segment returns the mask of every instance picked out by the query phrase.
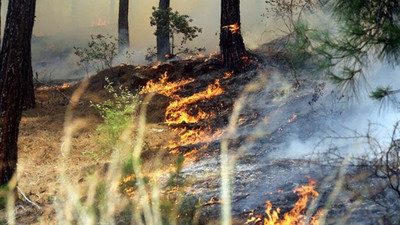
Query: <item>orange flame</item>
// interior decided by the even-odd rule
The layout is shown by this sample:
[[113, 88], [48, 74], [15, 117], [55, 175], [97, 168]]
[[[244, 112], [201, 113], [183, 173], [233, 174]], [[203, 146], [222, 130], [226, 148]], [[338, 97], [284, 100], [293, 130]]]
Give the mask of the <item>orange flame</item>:
[[[266, 208], [265, 212], [267, 216], [263, 219], [260, 218], [260, 216], [254, 216], [250, 213], [251, 219], [247, 220], [246, 224], [252, 224], [261, 222], [265, 225], [306, 225], [305, 218], [306, 208], [309, 203], [309, 199], [311, 198], [311, 201], [320, 194], [314, 189], [316, 182], [310, 179], [309, 185], [305, 185], [295, 188], [294, 191], [298, 195], [299, 199], [291, 210], [280, 217], [281, 210], [278, 207], [276, 210], [272, 210], [272, 205], [270, 201], [266, 201]], [[324, 211], [319, 211], [313, 216], [308, 224], [311, 225], [319, 225], [319, 219], [322, 215]]]
[[[165, 72], [157, 82], [150, 81], [145, 85], [139, 93], [142, 94], [153, 92], [176, 99], [170, 103], [166, 110], [165, 117], [165, 123], [171, 125], [185, 123], [196, 123], [202, 120], [212, 118], [216, 113], [206, 113], [196, 105], [191, 108], [196, 110], [196, 116], [189, 109], [190, 105], [200, 101], [214, 98], [216, 96], [221, 95], [224, 91], [221, 87], [219, 80], [217, 80], [212, 84], [209, 85], [206, 90], [199, 92], [187, 97], [181, 97], [175, 93], [181, 90], [183, 86], [194, 81], [194, 79], [185, 79], [175, 82], [168, 82], [168, 77]], [[210, 127], [203, 129], [196, 129], [198, 130], [183, 128], [170, 128], [178, 133], [179, 137], [179, 141], [170, 141], [168, 148], [173, 152], [177, 152], [177, 148], [180, 146], [203, 143], [208, 143], [220, 137], [224, 132], [218, 130], [214, 132]]]
[[140, 94], [144, 94], [153, 92], [169, 97], [177, 98], [179, 97], [173, 94], [181, 90], [181, 87], [194, 81], [194, 79], [183, 79], [179, 81], [175, 82], [167, 82], [168, 79], [167, 70], [161, 77], [158, 82], [151, 81], [147, 82], [146, 86], [141, 89]]
[[231, 77], [233, 73], [234, 72], [225, 72], [224, 79], [227, 79]]
[[192, 144], [209, 143], [214, 140], [220, 137], [221, 137], [224, 132], [225, 131], [218, 130], [214, 132], [213, 131], [210, 127], [203, 130], [202, 129], [192, 130], [187, 130], [186, 128], [180, 129], [176, 129], [174, 130], [179, 132], [179, 134], [180, 140], [176, 142], [172, 141], [170, 142], [168, 147], [173, 150], [179, 147], [179, 146], [183, 146]]
[[235, 34], [239, 32], [240, 27], [238, 23], [234, 23], [236, 24], [227, 25], [222, 27], [223, 28], [228, 29], [233, 33], [231, 34]]
[[210, 118], [214, 116], [212, 113], [208, 114], [204, 112], [199, 108], [196, 116], [191, 116], [188, 112], [188, 106], [193, 103], [203, 100], [210, 99], [223, 93], [224, 91], [220, 86], [219, 80], [216, 80], [214, 84], [209, 85], [206, 90], [198, 93], [193, 94], [193, 95], [188, 97], [180, 98], [170, 103], [166, 110], [166, 122], [168, 125], [175, 124], [179, 124], [184, 122], [189, 123], [197, 123], [198, 121]]
[[157, 64], [153, 66], [152, 65], [152, 69], [157, 69], [161, 64], [162, 66], [162, 61], [159, 60], [158, 62], [157, 60]]

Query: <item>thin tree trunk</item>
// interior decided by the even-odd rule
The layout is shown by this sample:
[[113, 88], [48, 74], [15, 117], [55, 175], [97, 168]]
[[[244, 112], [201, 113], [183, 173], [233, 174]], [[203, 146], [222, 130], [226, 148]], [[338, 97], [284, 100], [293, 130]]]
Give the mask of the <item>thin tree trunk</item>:
[[[166, 55], [169, 55], [171, 50], [170, 42], [169, 37], [170, 39], [169, 26], [169, 14], [165, 13], [166, 18], [164, 18], [161, 20], [163, 23], [158, 25], [161, 27], [157, 27], [157, 59], [160, 61], [164, 62], [166, 59]], [[170, 7], [170, 0], [160, 0], [159, 3], [159, 10], [167, 11]]]
[[2, 25], [1, 27], [2, 20], [1, 13], [2, 5], [2, 1], [0, 0], [0, 45], [1, 47], [2, 39], [2, 31], [1, 33], [2, 29], [1, 31]]
[[241, 67], [243, 64], [243, 60], [247, 55], [247, 54], [241, 33], [240, 10], [240, 0], [221, 0], [221, 16], [220, 39], [220, 49], [224, 65], [229, 69], [232, 69], [236, 67]]
[[129, 25], [128, 20], [129, 4], [129, 0], [120, 0], [119, 3], [119, 8], [118, 29], [118, 44], [119, 54], [124, 53], [125, 50], [129, 49], [130, 44], [129, 41]]
[[17, 161], [18, 155], [17, 150], [17, 146], [19, 127], [24, 103], [30, 89], [34, 85], [30, 82], [33, 82], [31, 62], [31, 42], [35, 11], [36, 0], [10, 0], [9, 3], [3, 41], [0, 56], [0, 185], [6, 184], [11, 178], [16, 171]]

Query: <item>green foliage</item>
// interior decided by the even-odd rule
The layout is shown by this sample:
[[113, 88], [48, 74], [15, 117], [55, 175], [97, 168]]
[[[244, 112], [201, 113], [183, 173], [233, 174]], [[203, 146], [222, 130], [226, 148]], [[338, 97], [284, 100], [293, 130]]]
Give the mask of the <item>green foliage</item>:
[[91, 106], [98, 110], [100, 114], [104, 121], [104, 123], [98, 126], [96, 129], [100, 135], [99, 140], [100, 146], [102, 147], [103, 153], [109, 153], [116, 144], [120, 137], [122, 133], [128, 126], [132, 124], [133, 120], [132, 116], [137, 113], [137, 109], [140, 102], [139, 97], [131, 92], [126, 88], [120, 86], [118, 90], [115, 90], [110, 81], [106, 78], [107, 85], [105, 87], [112, 96], [114, 98], [107, 100], [101, 104], [97, 104], [91, 103]]
[[175, 224], [184, 225], [191, 224], [195, 224], [195, 220], [198, 219], [197, 211], [201, 206], [201, 201], [193, 196], [186, 196], [182, 194], [180, 196], [170, 197], [166, 196], [161, 203], [160, 208], [163, 220], [163, 225]]
[[[344, 0], [329, 1], [327, 5], [332, 12], [340, 27], [337, 33], [333, 34], [331, 32], [311, 29], [301, 20], [301, 14], [304, 9], [313, 9], [313, 1], [303, 0], [288, 1], [284, 0], [271, 0], [267, 2], [275, 13], [287, 17], [289, 21], [284, 23], [288, 26], [290, 33], [290, 39], [287, 47], [289, 60], [294, 69], [303, 67], [306, 61], [310, 59], [318, 69], [317, 71], [323, 71], [333, 82], [341, 87], [343, 91], [350, 92], [357, 94], [365, 79], [365, 72], [369, 65], [370, 59], [379, 59], [382, 61], [393, 64], [399, 64], [400, 50], [400, 24], [397, 22], [400, 15], [400, 2], [384, 0], [356, 0], [352, 1]], [[373, 97], [384, 98], [379, 94], [384, 94], [384, 89], [380, 88], [371, 95]], [[392, 94], [395, 92], [388, 92], [386, 94]]]
[[157, 27], [154, 35], [160, 35], [169, 33], [171, 41], [171, 53], [174, 54], [175, 44], [175, 36], [178, 35], [181, 37], [180, 46], [177, 47], [179, 51], [185, 50], [183, 46], [187, 41], [191, 41], [195, 38], [198, 37], [198, 33], [202, 33], [202, 29], [195, 26], [190, 26], [190, 24], [193, 20], [187, 15], [180, 15], [178, 11], [172, 12], [171, 7], [166, 10], [161, 10], [153, 7], [153, 12], [150, 18], [150, 25]]
[[294, 26], [287, 45], [286, 44], [287, 55], [290, 63], [294, 70], [302, 68], [310, 62], [315, 66], [315, 72], [319, 73], [323, 72], [331, 81], [339, 86], [345, 92], [350, 92], [356, 95], [364, 79], [364, 73], [363, 69], [367, 66], [367, 51], [359, 51], [355, 45], [333, 36], [327, 31], [322, 31], [309, 28], [308, 24], [302, 21], [298, 21]]
[[392, 88], [389, 86], [385, 87], [377, 87], [376, 90], [371, 93], [370, 97], [373, 99], [377, 100], [381, 100], [386, 97], [390, 95], [392, 92]]
[[196, 218], [196, 213], [199, 207], [201, 207], [201, 203], [200, 199], [190, 195], [186, 194], [183, 189], [186, 185], [185, 180], [181, 173], [183, 168], [184, 156], [179, 156], [176, 162], [175, 167], [175, 171], [171, 173], [169, 178], [164, 189], [168, 193], [172, 194], [163, 195], [160, 207], [163, 219], [163, 224], [192, 224]]
[[173, 173], [171, 173], [169, 178], [167, 182], [167, 187], [180, 187], [184, 185], [184, 179], [181, 174], [182, 166], [183, 168], [184, 157], [180, 155], [178, 158], [175, 167], [176, 165], [176, 171]]
[[308, 25], [299, 21], [294, 28], [293, 32], [289, 41], [286, 46], [286, 48], [288, 52], [288, 57], [291, 65], [295, 68], [302, 68], [306, 63], [307, 59], [309, 59], [311, 55], [310, 51], [311, 43], [306, 33], [308, 30]]
[[75, 52], [73, 53], [79, 57], [77, 64], [85, 70], [88, 75], [89, 70], [93, 68], [97, 71], [103, 70], [107, 68], [111, 68], [114, 59], [117, 53], [117, 39], [110, 35], [105, 35], [100, 34], [96, 35], [91, 35], [91, 40], [88, 44], [87, 48], [78, 47], [74, 47]]
[[[379, 59], [384, 62], [396, 65], [400, 63], [399, 59], [400, 55], [400, 24], [397, 22], [400, 15], [400, 2], [396, 1], [380, 0], [354, 0], [350, 1], [342, 0], [337, 0], [331, 2], [331, 7], [341, 27], [341, 29], [338, 37], [329, 41], [335, 50], [332, 54], [336, 60], [332, 65], [344, 64], [342, 72], [343, 76], [337, 74], [336, 77], [341, 77], [344, 82], [349, 82], [353, 79], [358, 79], [363, 76], [365, 70], [368, 66], [368, 58]], [[387, 88], [378, 87], [371, 95], [372, 98], [382, 100], [387, 96], [394, 93]]]
[[7, 201], [7, 197], [9, 190], [10, 192], [9, 188], [9, 185], [7, 184], [0, 186], [0, 209], [5, 209], [6, 207]]
[[335, 15], [342, 26], [342, 34], [344, 39], [350, 44], [356, 47], [357, 52], [358, 51], [368, 50], [369, 52], [373, 52], [383, 60], [390, 63], [398, 64], [398, 61], [400, 53], [400, 26], [398, 22], [398, 18], [400, 15], [400, 4], [398, 1], [378, 0], [355, 0], [351, 1], [341, 0], [337, 0], [333, 2], [332, 7]]

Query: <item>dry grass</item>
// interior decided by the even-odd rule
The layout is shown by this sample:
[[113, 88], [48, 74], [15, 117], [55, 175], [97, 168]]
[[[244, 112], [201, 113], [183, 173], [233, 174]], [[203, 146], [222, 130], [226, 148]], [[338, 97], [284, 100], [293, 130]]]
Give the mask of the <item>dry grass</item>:
[[[57, 218], [54, 201], [65, 190], [60, 190], [60, 161], [66, 166], [65, 174], [72, 187], [77, 188], [76, 191], [84, 196], [90, 182], [86, 182], [88, 173], [96, 170], [106, 172], [112, 159], [109, 155], [96, 160], [92, 156], [97, 154], [101, 150], [96, 141], [98, 135], [95, 129], [102, 121], [97, 111], [90, 106], [90, 101], [99, 102], [106, 100], [109, 96], [99, 83], [99, 80], [94, 80], [73, 109], [71, 118], [73, 122], [70, 153], [63, 157], [62, 146], [65, 139], [64, 125], [66, 117], [67, 107], [65, 99], [70, 98], [76, 87], [63, 88], [55, 87], [38, 89], [36, 93], [38, 107], [34, 109], [24, 112], [20, 126], [18, 174], [18, 186], [27, 197], [41, 206], [40, 210], [33, 207], [21, 197], [17, 204], [16, 216], [18, 224], [54, 224]], [[154, 159], [163, 157], [163, 163], [159, 164], [162, 170], [170, 171], [175, 161], [177, 156], [168, 154], [163, 149], [168, 140], [175, 135], [168, 130], [166, 126], [158, 124], [147, 124], [143, 147], [149, 150], [143, 151], [143, 157], [146, 161], [143, 166], [143, 173], [156, 173]], [[95, 79], [101, 79], [98, 75]], [[103, 74], [102, 78], [108, 74]]]

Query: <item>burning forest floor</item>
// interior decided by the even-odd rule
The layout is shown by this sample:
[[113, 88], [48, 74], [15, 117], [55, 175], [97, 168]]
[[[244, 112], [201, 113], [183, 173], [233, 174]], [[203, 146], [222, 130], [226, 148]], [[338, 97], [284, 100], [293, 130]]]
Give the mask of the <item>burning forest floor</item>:
[[[330, 121], [340, 114], [325, 97], [325, 82], [309, 75], [312, 69], [301, 71], [295, 80], [282, 54], [260, 48], [256, 55], [242, 71], [225, 72], [218, 58], [213, 57], [176, 61], [154, 67], [122, 65], [102, 72], [90, 78], [88, 86], [73, 108], [73, 130], [71, 150], [66, 160], [61, 151], [65, 136], [64, 126], [67, 108], [80, 84], [68, 84], [37, 87], [37, 108], [24, 112], [20, 129], [18, 175], [19, 198], [17, 202], [16, 215], [18, 224], [54, 224], [57, 219], [56, 195], [61, 192], [59, 170], [61, 162], [66, 164], [66, 174], [71, 182], [84, 187], [89, 173], [96, 171], [100, 174], [107, 173], [111, 159], [109, 155], [103, 155], [97, 141], [99, 137], [96, 128], [103, 120], [90, 103], [100, 103], [112, 97], [104, 88], [106, 76], [116, 89], [121, 85], [138, 92], [142, 98], [149, 93], [155, 93], [147, 107], [143, 160], [143, 173], [152, 173], [156, 166], [166, 174], [173, 170], [173, 166], [180, 155], [186, 156], [181, 176], [185, 179], [185, 193], [202, 201], [196, 213], [197, 224], [215, 224], [220, 216], [220, 154], [221, 140], [228, 140], [230, 154], [238, 158], [232, 166], [232, 210], [235, 224], [309, 224], [304, 222], [295, 222], [308, 218], [311, 224], [393, 224], [398, 220], [394, 205], [390, 210], [379, 202], [389, 198], [396, 205], [399, 200], [377, 179], [367, 179], [370, 169], [359, 166], [342, 166], [327, 162], [323, 156], [308, 157], [313, 151], [307, 146], [293, 143], [307, 142], [310, 138], [323, 138], [327, 130], [334, 129]], [[227, 131], [232, 115], [239, 109], [233, 132]], [[116, 224], [129, 224], [130, 220], [121, 220]], [[271, 208], [265, 215], [266, 200]], [[286, 217], [293, 217], [291, 222], [284, 221]], [[301, 199], [305, 200], [302, 206], [298, 205]], [[278, 219], [277, 206], [281, 212]], [[316, 188], [305, 193], [308, 188]], [[310, 204], [312, 198], [315, 204]]]

